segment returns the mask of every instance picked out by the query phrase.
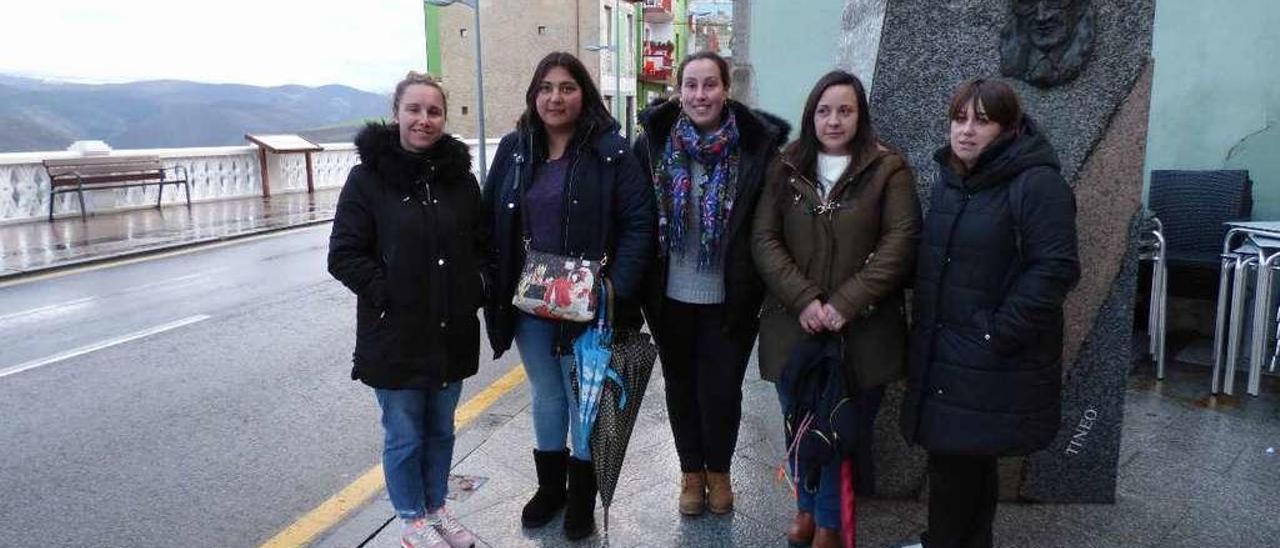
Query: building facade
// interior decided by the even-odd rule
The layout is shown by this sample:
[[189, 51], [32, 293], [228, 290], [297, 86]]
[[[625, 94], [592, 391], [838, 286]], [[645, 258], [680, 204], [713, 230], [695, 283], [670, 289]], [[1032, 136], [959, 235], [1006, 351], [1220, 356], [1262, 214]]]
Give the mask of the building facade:
[[[624, 132], [633, 127], [636, 109], [637, 34], [639, 5], [623, 0], [480, 0], [486, 124], [485, 132], [489, 138], [500, 137], [511, 130], [525, 107], [524, 95], [537, 62], [550, 51], [564, 51], [574, 54], [586, 65], [605, 99], [606, 105], [622, 123]], [[466, 6], [456, 5], [447, 7], [426, 6], [427, 57], [429, 70], [443, 80], [449, 92], [449, 132], [471, 138], [478, 134], [478, 121], [474, 50], [475, 14]], [[615, 51], [620, 51], [622, 58], [615, 61]]]
[[681, 59], [687, 54], [688, 34], [686, 0], [644, 0], [643, 5], [643, 16], [641, 24], [642, 50], [637, 75], [641, 109], [653, 102], [673, 94], [676, 86], [675, 77], [676, 69]]

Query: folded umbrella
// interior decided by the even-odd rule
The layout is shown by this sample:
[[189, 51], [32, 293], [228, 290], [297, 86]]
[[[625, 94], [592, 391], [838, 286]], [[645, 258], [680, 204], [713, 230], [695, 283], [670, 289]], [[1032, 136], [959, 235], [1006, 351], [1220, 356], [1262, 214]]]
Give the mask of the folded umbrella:
[[573, 346], [574, 358], [570, 373], [571, 380], [576, 390], [576, 410], [579, 427], [572, 437], [574, 455], [586, 455], [590, 453], [590, 435], [596, 418], [602, 386], [606, 377], [612, 353], [612, 315], [613, 311], [612, 288], [610, 281], [604, 277], [600, 289], [600, 297], [596, 323], [590, 327], [575, 340]]
[[602, 385], [606, 378], [612, 353], [611, 346], [612, 334], [611, 329], [603, 325], [598, 325], [590, 328], [574, 341], [574, 371], [578, 389], [577, 406], [576, 410], [579, 427], [573, 437], [574, 455], [586, 455], [589, 451], [590, 436], [599, 406]]
[[591, 452], [602, 508], [604, 530], [608, 531], [608, 516], [629, 443], [658, 353], [649, 335], [635, 330], [619, 330], [613, 333], [609, 366], [605, 373], [605, 381], [602, 385], [597, 413], [591, 433]]

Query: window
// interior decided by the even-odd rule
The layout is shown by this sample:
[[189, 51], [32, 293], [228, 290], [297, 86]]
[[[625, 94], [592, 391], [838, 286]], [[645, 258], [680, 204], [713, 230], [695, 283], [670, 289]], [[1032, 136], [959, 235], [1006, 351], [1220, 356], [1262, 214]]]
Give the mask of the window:
[[468, 113], [468, 106], [464, 105], [461, 108], [461, 114], [463, 115], [467, 115]]
[[540, 25], [538, 26], [537, 27], [537, 34], [541, 35], [545, 35], [546, 31], [546, 26]]
[[608, 44], [613, 44], [613, 8], [610, 6], [604, 6], [605, 20], [605, 33], [602, 38], [602, 42]]
[[459, 31], [460, 38], [466, 38], [468, 34], [468, 29], [466, 28], [460, 28]]
[[626, 47], [624, 51], [634, 51], [634, 21], [632, 13], [626, 16], [626, 39], [625, 43]]

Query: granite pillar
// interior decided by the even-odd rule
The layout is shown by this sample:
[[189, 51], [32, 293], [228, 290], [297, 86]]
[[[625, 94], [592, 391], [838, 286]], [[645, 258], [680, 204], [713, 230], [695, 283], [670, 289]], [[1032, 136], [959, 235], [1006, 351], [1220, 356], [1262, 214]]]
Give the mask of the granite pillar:
[[874, 74], [888, 0], [846, 0], [837, 52], [837, 66], [858, 76], [868, 90], [873, 88]]
[[[946, 104], [955, 86], [972, 77], [1007, 77], [1058, 152], [1064, 176], [1077, 195], [1082, 280], [1066, 304], [1065, 382], [1062, 429], [1052, 447], [1030, 457], [1002, 461], [1002, 493], [1008, 497], [1061, 502], [1111, 502], [1114, 494], [1125, 379], [1129, 370], [1132, 308], [1136, 272], [1135, 235], [1130, 225], [1140, 206], [1149, 91], [1153, 0], [1100, 0], [1073, 2], [1072, 66], [1059, 69], [1036, 65], [1048, 62], [1035, 51], [1021, 53], [1020, 64], [1011, 62], [1009, 33], [1018, 32], [1011, 0], [975, 0], [968, 2], [939, 2], [932, 0], [889, 0], [885, 6], [870, 100], [878, 131], [886, 141], [904, 151], [918, 172], [921, 197], [927, 197], [939, 170], [930, 155], [947, 141]], [[899, 388], [891, 391], [878, 424], [879, 492], [889, 496], [918, 496], [924, 484], [924, 454], [895, 441]]]

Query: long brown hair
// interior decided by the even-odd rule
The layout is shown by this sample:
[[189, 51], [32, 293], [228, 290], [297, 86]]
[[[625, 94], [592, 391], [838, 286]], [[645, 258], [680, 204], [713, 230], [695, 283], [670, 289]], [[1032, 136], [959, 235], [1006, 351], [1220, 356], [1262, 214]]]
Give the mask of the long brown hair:
[[834, 86], [849, 85], [854, 89], [857, 100], [858, 117], [855, 135], [851, 143], [852, 159], [864, 158], [879, 146], [879, 138], [874, 128], [864, 85], [858, 77], [846, 71], [836, 70], [828, 73], [820, 78], [809, 93], [802, 115], [800, 136], [783, 150], [783, 155], [789, 162], [807, 176], [816, 178], [816, 163], [821, 144], [817, 137], [816, 126], [814, 119], [819, 101], [826, 90]]
[[546, 135], [545, 127], [537, 111], [536, 102], [541, 82], [552, 69], [558, 67], [565, 69], [582, 91], [582, 110], [575, 124], [575, 131], [580, 131], [585, 128], [592, 128], [596, 131], [600, 131], [616, 123], [605, 107], [602, 97], [589, 72], [577, 57], [567, 52], [553, 52], [543, 57], [536, 67], [525, 94], [526, 109], [517, 121], [518, 127], [535, 135], [537, 141], [545, 141]]

